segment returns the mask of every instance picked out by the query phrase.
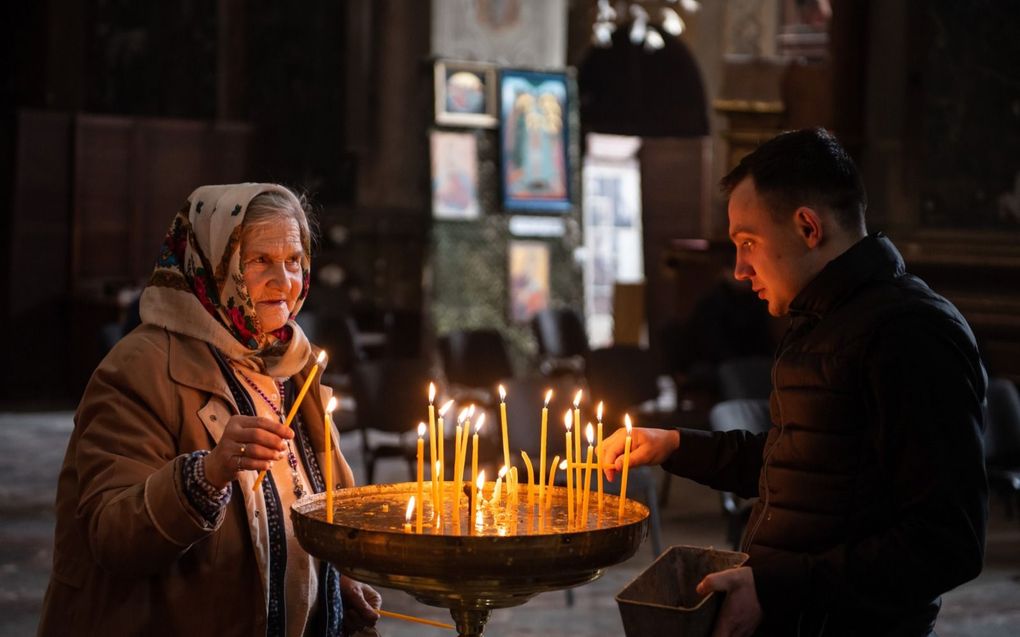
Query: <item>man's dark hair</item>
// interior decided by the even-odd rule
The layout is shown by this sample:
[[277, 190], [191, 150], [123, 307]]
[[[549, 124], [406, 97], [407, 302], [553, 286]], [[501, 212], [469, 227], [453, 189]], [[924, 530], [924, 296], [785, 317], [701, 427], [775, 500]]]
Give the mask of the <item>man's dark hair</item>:
[[845, 150], [829, 132], [821, 128], [812, 128], [783, 133], [765, 142], [745, 157], [720, 182], [721, 189], [728, 197], [744, 178], [751, 176], [757, 192], [764, 200], [773, 217], [779, 220], [791, 214], [801, 205], [825, 208], [832, 212], [841, 226], [846, 229], [863, 228], [867, 196], [856, 165]]

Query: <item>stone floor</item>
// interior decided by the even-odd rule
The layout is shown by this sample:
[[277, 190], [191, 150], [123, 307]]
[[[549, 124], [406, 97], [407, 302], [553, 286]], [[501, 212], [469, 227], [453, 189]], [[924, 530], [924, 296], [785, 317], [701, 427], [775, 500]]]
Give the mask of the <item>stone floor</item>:
[[[71, 427], [71, 414], [66, 412], [42, 412], [34, 413], [0, 413], [0, 446], [6, 459], [0, 466], [0, 637], [33, 635], [50, 568], [53, 521], [52, 507], [57, 474]], [[937, 628], [940, 637], [1005, 637], [1020, 634], [1020, 521], [1004, 519], [1003, 511], [994, 505], [989, 535], [986, 568], [980, 577], [947, 594]], [[614, 596], [654, 560], [647, 544], [630, 560], [609, 570], [601, 579], [575, 590], [573, 606], [568, 606], [563, 591], [538, 595], [523, 607], [493, 612], [486, 634], [492, 635], [622, 635], [623, 630]], [[663, 545], [684, 544], [725, 547], [723, 524], [714, 492], [689, 482], [675, 478], [662, 522]], [[386, 609], [449, 622], [445, 610], [424, 606], [400, 591], [382, 590]], [[395, 637], [422, 637], [447, 635], [451, 632], [383, 618], [378, 627], [380, 634]], [[405, 468], [398, 463], [380, 464], [379, 481], [406, 480]], [[356, 434], [344, 437], [343, 443], [357, 475], [362, 476]]]

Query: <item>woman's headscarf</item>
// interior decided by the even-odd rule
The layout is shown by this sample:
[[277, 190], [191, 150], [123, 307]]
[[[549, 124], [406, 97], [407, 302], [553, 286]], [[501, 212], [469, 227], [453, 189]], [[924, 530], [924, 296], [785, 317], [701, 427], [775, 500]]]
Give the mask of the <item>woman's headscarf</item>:
[[240, 252], [243, 221], [249, 204], [259, 194], [273, 191], [293, 201], [293, 206], [300, 210], [301, 204], [290, 190], [275, 184], [246, 183], [234, 185], [201, 186], [193, 192], [175, 217], [165, 238], [153, 273], [140, 301], [141, 321], [210, 343], [231, 359], [276, 377], [289, 377], [303, 367], [310, 352], [310, 346], [300, 327], [293, 321], [308, 293], [310, 265], [307, 258], [302, 261], [303, 285], [287, 325], [271, 333], [264, 333], [245, 284]]

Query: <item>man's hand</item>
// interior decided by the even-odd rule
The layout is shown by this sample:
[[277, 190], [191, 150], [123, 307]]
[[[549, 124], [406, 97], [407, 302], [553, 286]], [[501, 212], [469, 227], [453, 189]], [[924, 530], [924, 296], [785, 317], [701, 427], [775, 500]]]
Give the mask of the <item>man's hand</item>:
[[[630, 458], [630, 467], [653, 464], [660, 464], [679, 447], [679, 432], [675, 430], [640, 428], [635, 427], [632, 431], [632, 440]], [[603, 445], [599, 455], [607, 479], [612, 482], [617, 471], [622, 471], [626, 432], [625, 429], [619, 429], [603, 441]]]
[[382, 602], [380, 594], [370, 586], [341, 575], [340, 587], [344, 608], [344, 623], [346, 631], [353, 632], [370, 626], [374, 626], [380, 616], [377, 610], [381, 608]]
[[696, 587], [697, 594], [706, 595], [712, 592], [725, 592], [726, 596], [716, 622], [712, 637], [742, 637], [752, 635], [762, 619], [762, 612], [757, 596], [752, 569], [748, 567], [740, 567], [708, 574]]

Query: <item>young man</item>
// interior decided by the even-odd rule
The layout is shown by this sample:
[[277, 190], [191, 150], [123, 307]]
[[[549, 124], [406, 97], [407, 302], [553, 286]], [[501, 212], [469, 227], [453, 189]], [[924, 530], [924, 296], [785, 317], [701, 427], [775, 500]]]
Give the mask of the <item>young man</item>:
[[[904, 270], [904, 262], [892, 243], [880, 234], [868, 235], [865, 228], [866, 195], [855, 165], [837, 141], [821, 128], [785, 133], [761, 145], [722, 180], [729, 197], [729, 233], [738, 250], [734, 277], [749, 281], [774, 316], [788, 315], [791, 322], [775, 357], [771, 401], [772, 426], [766, 434], [638, 429], [632, 434], [632, 464], [661, 464], [669, 471], [719, 489], [757, 498], [741, 546], [750, 556], [747, 566], [709, 575], [699, 585], [699, 592], [727, 591], [716, 635], [931, 635], [943, 593], [979, 574], [982, 566], [987, 513], [987, 489], [982, 450], [982, 407], [986, 379], [972, 332], [956, 308]], [[619, 430], [605, 442], [606, 463], [622, 466], [623, 437]]]

